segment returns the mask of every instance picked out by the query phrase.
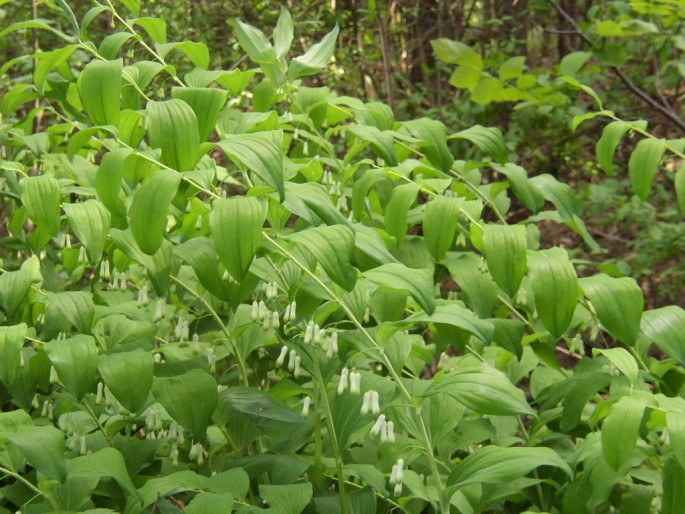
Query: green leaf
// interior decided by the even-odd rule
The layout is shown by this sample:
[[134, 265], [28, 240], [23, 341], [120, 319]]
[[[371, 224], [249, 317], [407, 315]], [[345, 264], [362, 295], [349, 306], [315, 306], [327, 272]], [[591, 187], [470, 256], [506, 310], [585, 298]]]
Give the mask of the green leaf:
[[622, 278], [612, 278], [604, 274], [580, 279], [580, 286], [592, 304], [599, 319], [607, 331], [615, 338], [627, 344], [633, 345], [636, 341], [640, 330], [640, 321], [644, 305], [644, 297], [641, 289], [634, 279], [626, 277]]
[[647, 339], [655, 343], [658, 348], [669, 356], [674, 358], [685, 366], [685, 346], [682, 342], [682, 335], [685, 334], [685, 310], [675, 305], [671, 305], [657, 309], [649, 310], [644, 312], [641, 321], [641, 331]]
[[462, 488], [468, 485], [477, 483], [492, 484], [506, 484], [526, 475], [535, 469], [542, 466], [551, 466], [559, 468], [567, 474], [569, 478], [573, 478], [573, 472], [569, 466], [554, 450], [544, 447], [513, 447], [507, 448], [491, 445], [478, 450], [459, 463], [447, 479], [447, 485], [456, 488]]
[[285, 57], [289, 50], [290, 50], [293, 38], [294, 28], [293, 21], [289, 11], [283, 6], [281, 6], [280, 14], [275, 28], [273, 34], [274, 46], [277, 58], [279, 59]]
[[88, 478], [92, 477], [99, 478], [106, 477], [113, 478], [119, 485], [124, 492], [142, 502], [142, 496], [135, 487], [129, 475], [124, 458], [118, 449], [107, 447], [91, 454], [78, 457], [67, 461], [68, 478]]
[[37, 256], [34, 256], [22, 263], [20, 270], [9, 272], [5, 272], [0, 275], [0, 297], [7, 315], [12, 316], [22, 307], [24, 300], [31, 289], [32, 283], [43, 280], [40, 271], [40, 262]]
[[577, 74], [592, 56], [592, 52], [575, 51], [577, 52], [572, 52], [564, 56], [561, 60], [559, 66], [562, 75], [568, 75], [573, 76]]
[[279, 514], [300, 514], [310, 502], [313, 494], [313, 488], [311, 482], [287, 485], [259, 485], [260, 496], [269, 504], [270, 509]]
[[451, 169], [454, 159], [447, 144], [447, 132], [444, 124], [436, 120], [424, 118], [404, 122], [403, 127], [407, 129], [416, 138], [423, 140], [425, 144], [421, 145], [421, 149], [431, 163], [445, 173]]
[[600, 165], [610, 176], [614, 176], [614, 171], [613, 158], [617, 147], [621, 139], [630, 126], [626, 122], [620, 121], [615, 121], [610, 123], [603, 129], [602, 134], [596, 145], [596, 153], [597, 159]]
[[545, 199], [541, 191], [531, 182], [528, 179], [527, 173], [525, 169], [515, 164], [509, 163], [503, 165], [493, 165], [493, 169], [506, 176], [510, 184], [512, 190], [518, 199], [529, 209], [534, 212], [540, 211], [544, 205]]
[[222, 514], [228, 511], [232, 511], [233, 499], [233, 495], [231, 494], [200, 493], [195, 496], [185, 508], [183, 512], [186, 514]]
[[489, 322], [480, 319], [469, 310], [455, 303], [438, 305], [432, 314], [428, 314], [424, 312], [419, 312], [410, 316], [403, 320], [396, 322], [396, 325], [403, 326], [419, 322], [444, 324], [454, 326], [464, 330], [470, 333], [476, 337], [488, 343], [492, 340], [494, 333], [494, 326]]
[[436, 196], [433, 200], [427, 203], [424, 210], [423, 229], [426, 244], [429, 250], [436, 261], [442, 260], [445, 256], [447, 252], [453, 245], [458, 224], [458, 217], [464, 203], [464, 199], [452, 197]]
[[536, 310], [540, 319], [552, 336], [559, 338], [568, 328], [572, 319], [578, 300], [578, 280], [575, 270], [563, 248], [557, 248], [535, 252], [531, 252], [528, 259], [529, 269], [529, 275], [534, 293]]
[[40, 227], [52, 236], [56, 236], [59, 231], [60, 223], [60, 201], [61, 199], [59, 185], [56, 179], [49, 175], [41, 175], [23, 178], [20, 182], [22, 202], [30, 218]]
[[77, 45], [68, 45], [52, 51], [46, 52], [38, 52], [35, 57], [37, 61], [34, 73], [34, 83], [39, 93], [44, 95], [45, 91], [45, 84], [50, 73], [56, 68], [63, 64], [69, 59], [76, 49]]
[[65, 451], [65, 437], [62, 431], [51, 425], [45, 426], [36, 426], [24, 429], [9, 436], [8, 440], [18, 448], [30, 465], [50, 478], [63, 482], [66, 478], [67, 472], [64, 455]]
[[242, 281], [246, 274], [258, 249], [260, 248], [262, 239], [262, 230], [266, 217], [266, 210], [262, 202], [253, 197], [236, 197], [225, 199], [218, 199], [213, 201], [210, 217], [210, 223], [212, 230], [212, 236], [219, 258], [226, 269], [236, 281]]
[[55, 306], [62, 317], [66, 319], [71, 325], [75, 327], [80, 334], [90, 334], [92, 331], [92, 327], [95, 310], [91, 293], [84, 291], [64, 291], [59, 293], [47, 292], [46, 295], [49, 303]]
[[527, 402], [524, 392], [515, 387], [504, 374], [495, 368], [483, 363], [465, 366], [456, 371], [448, 373], [434, 379], [423, 394], [423, 396], [430, 396], [436, 394], [448, 394], [468, 408], [479, 414], [500, 415], [534, 414]]
[[192, 434], [194, 440], [200, 442], [204, 440], [207, 428], [211, 423], [211, 419], [218, 402], [217, 384], [214, 378], [205, 371], [195, 368], [180, 376], [166, 377], [156, 377], [153, 382], [152, 391], [154, 396], [164, 407], [172, 418]]
[[214, 129], [222, 108], [226, 102], [227, 96], [227, 92], [223, 90], [214, 88], [172, 88], [172, 98], [179, 99], [191, 106], [197, 118], [200, 141], [203, 142], [208, 141]]
[[607, 349], [593, 348], [593, 355], [597, 355], [600, 354], [606, 356], [612, 364], [633, 382], [637, 381], [638, 375], [638, 366], [634, 357], [626, 349], [619, 347]]
[[685, 161], [679, 167], [675, 175], [674, 182], [677, 200], [681, 214], [685, 214]]
[[253, 62], [260, 64], [265, 64], [277, 62], [276, 52], [262, 31], [250, 25], [244, 23], [236, 19], [235, 29], [240, 45]]
[[628, 166], [631, 180], [635, 192], [641, 199], [645, 200], [648, 196], [651, 190], [653, 180], [662, 157], [666, 149], [666, 142], [662, 139], [654, 139], [648, 138], [640, 141], [631, 155]]
[[394, 141], [392, 136], [374, 126], [354, 125], [346, 126], [346, 130], [352, 133], [359, 138], [370, 143], [378, 155], [384, 162], [388, 166], [397, 166], [399, 163], [394, 146]]
[[147, 125], [151, 148], [162, 149], [161, 159], [162, 163], [178, 171], [189, 171], [193, 170], [200, 157], [200, 138], [197, 118], [191, 106], [178, 98], [164, 101], [149, 101], [146, 108]]
[[95, 341], [92, 336], [78, 334], [66, 340], [58, 340], [47, 343], [44, 347], [52, 365], [55, 369], [61, 382], [79, 401], [90, 391], [95, 381], [97, 373], [98, 351]]
[[630, 461], [637, 442], [639, 428], [645, 406], [644, 400], [630, 397], [623, 397], [617, 403], [613, 405], [609, 414], [603, 422], [601, 434], [603, 455], [610, 467], [616, 471], [623, 472], [623, 466]]
[[488, 155], [495, 159], [498, 163], [503, 164], [508, 160], [506, 146], [500, 129], [495, 127], [484, 127], [480, 125], [474, 125], [474, 126], [451, 135], [449, 139], [461, 139], [468, 140]]
[[[285, 190], [283, 170], [283, 156], [279, 147], [271, 137], [260, 134], [240, 134], [228, 136], [217, 144], [226, 154], [229, 158], [255, 174], [263, 181], [278, 191], [281, 201], [285, 198]], [[278, 136], [282, 138], [282, 133], [278, 132]]]
[[157, 294], [162, 295], [168, 290], [169, 284], [169, 277], [172, 263], [173, 253], [173, 244], [165, 239], [159, 250], [152, 256], [143, 253], [137, 245], [133, 236], [130, 230], [125, 231], [116, 229], [111, 229], [110, 234], [117, 248], [121, 250], [128, 258], [142, 265], [147, 269], [148, 275]]
[[665, 459], [663, 466], [662, 485], [663, 483], [663, 496], [661, 502], [661, 509], [660, 514], [679, 514], [685, 511], [685, 497], [682, 493], [685, 487], [685, 470], [676, 458], [672, 456]]
[[409, 293], [424, 311], [431, 315], [434, 312], [435, 308], [434, 290], [432, 273], [427, 269], [412, 269], [398, 263], [389, 263], [364, 272], [364, 276], [375, 284], [397, 290]]
[[172, 200], [177, 192], [182, 176], [174, 170], [161, 170], [152, 175], [134, 194], [129, 213], [132, 234], [141, 251], [148, 255], [154, 255], [160, 248], [164, 239], [164, 233], [167, 222], [167, 214]]
[[94, 125], [118, 125], [120, 117], [120, 103], [123, 61], [120, 59], [115, 61], [107, 61], [93, 60], [84, 67], [78, 81], [82, 103]]
[[154, 43], [163, 44], [167, 42], [166, 20], [159, 18], [145, 17], [134, 20], [133, 24], [142, 27], [148, 34]]
[[133, 351], [100, 355], [98, 362], [98, 370], [105, 384], [122, 406], [132, 413], [137, 413], [145, 406], [152, 386], [154, 361], [151, 354], [139, 348]]
[[667, 421], [668, 433], [671, 447], [676, 458], [682, 467], [685, 467], [685, 413], [681, 412], [669, 412], [667, 415]]
[[126, 213], [124, 202], [120, 196], [121, 188], [121, 180], [124, 168], [131, 153], [128, 149], [122, 148], [111, 151], [105, 154], [96, 173], [96, 190], [99, 198], [102, 202], [112, 214], [118, 217], [124, 217]]
[[499, 303], [498, 296], [498, 288], [489, 273], [481, 268], [481, 259], [474, 253], [465, 253], [456, 257], [448, 256], [443, 262], [460, 288], [467, 304], [479, 317], [484, 318], [490, 317]]
[[498, 69], [498, 74], [501, 80], [508, 80], [520, 77], [525, 70], [525, 64], [526, 56], [517, 56], [509, 59], [500, 65]]
[[111, 220], [110, 212], [106, 208], [101, 202], [94, 200], [86, 200], [88, 201], [72, 204], [64, 204], [63, 207], [74, 233], [86, 248], [89, 262], [94, 265], [99, 262], [105, 247], [106, 236], [109, 231]]
[[0, 380], [6, 386], [11, 386], [16, 377], [21, 365], [21, 352], [27, 332], [27, 325], [23, 323], [17, 325], [0, 327]]
[[307, 52], [303, 55], [293, 59], [289, 65], [288, 76], [291, 81], [301, 77], [315, 74], [322, 70], [330, 60], [333, 54], [339, 31], [339, 26], [336, 24], [335, 28], [330, 32], [319, 42], [311, 46]]
[[333, 225], [310, 228], [290, 235], [288, 239], [302, 245], [304, 249], [313, 255], [326, 273], [334, 282], [342, 287], [347, 291], [351, 291], [354, 287], [357, 277], [357, 270], [350, 263], [355, 243], [355, 236], [351, 229], [343, 225]]
[[482, 234], [484, 253], [489, 271], [496, 283], [511, 297], [516, 295], [527, 268], [526, 244], [527, 246], [526, 229], [521, 225], [497, 225], [489, 224], [482, 226]]
[[420, 185], [413, 183], [409, 183], [395, 187], [392, 192], [390, 200], [386, 206], [384, 218], [385, 220], [385, 227], [388, 234], [396, 238], [398, 247], [401, 244], [408, 230], [407, 219], [408, 212], [412, 204], [416, 201], [417, 195], [420, 189]]

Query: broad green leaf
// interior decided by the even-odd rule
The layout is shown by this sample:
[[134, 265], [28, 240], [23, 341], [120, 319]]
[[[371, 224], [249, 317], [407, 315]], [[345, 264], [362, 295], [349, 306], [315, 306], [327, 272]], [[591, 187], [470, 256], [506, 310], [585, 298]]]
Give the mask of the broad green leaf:
[[118, 449], [107, 447], [91, 454], [78, 457], [67, 461], [68, 478], [82, 477], [86, 478], [93, 477], [97, 478], [108, 477], [115, 480], [126, 494], [137, 499], [142, 502], [142, 496], [135, 487], [129, 475], [124, 458]]
[[117, 149], [105, 154], [96, 173], [96, 189], [98, 197], [111, 213], [118, 217], [124, 217], [126, 213], [124, 202], [120, 196], [122, 175], [128, 158], [131, 154], [128, 149]]
[[14, 381], [20, 368], [21, 362], [21, 352], [27, 332], [27, 325], [23, 323], [17, 325], [0, 327], [0, 381], [6, 386], [10, 386]]
[[172, 98], [179, 99], [191, 106], [197, 118], [200, 141], [204, 142], [208, 141], [214, 129], [220, 113], [227, 99], [227, 92], [223, 90], [214, 88], [172, 88]]
[[123, 61], [120, 59], [115, 61], [107, 61], [93, 60], [86, 65], [79, 77], [79, 84], [82, 103], [91, 119], [94, 125], [118, 125], [120, 117], [120, 103]]
[[633, 382], [637, 381], [638, 375], [638, 366], [634, 357], [626, 349], [619, 347], [607, 349], [593, 348], [593, 355], [601, 354], [607, 357], [612, 364]]
[[459, 214], [464, 202], [464, 198], [437, 196], [425, 205], [423, 224], [423, 232], [426, 244], [429, 250], [436, 261], [441, 261], [454, 242], [458, 221]]
[[148, 34], [154, 43], [163, 44], [167, 42], [167, 34], [166, 21], [161, 18], [143, 17], [145, 18], [139, 18], [133, 21], [133, 24], [142, 27]]
[[207, 493], [200, 493], [195, 496], [185, 508], [183, 512], [186, 514], [222, 514], [229, 511], [232, 511], [233, 499], [233, 495], [229, 493], [225, 494]]
[[154, 360], [151, 354], [139, 348], [133, 351], [105, 354], [100, 356], [98, 362], [98, 370], [105, 384], [120, 404], [132, 413], [139, 412], [146, 404], [153, 380], [153, 374]]
[[306, 483], [283, 485], [259, 485], [259, 491], [260, 495], [269, 505], [270, 509], [279, 514], [300, 514], [310, 502], [313, 494], [313, 487], [311, 482]]
[[364, 272], [364, 276], [375, 284], [397, 290], [409, 293], [424, 311], [431, 315], [434, 311], [435, 307], [434, 290], [432, 273], [427, 269], [412, 269], [398, 263], [389, 263]]
[[56, 179], [49, 175], [40, 175], [25, 178], [20, 181], [22, 202], [30, 218], [40, 227], [52, 236], [56, 236], [59, 231], [60, 223], [60, 201], [61, 199], [59, 185]]
[[[284, 200], [285, 190], [283, 170], [283, 157], [279, 145], [271, 137], [260, 134], [240, 134], [228, 136], [217, 144], [226, 154], [232, 160], [255, 174], [263, 181], [279, 192], [280, 199]], [[281, 132], [277, 136], [282, 137]]]
[[666, 148], [666, 142], [662, 139], [656, 139], [648, 138], [640, 141], [631, 155], [628, 166], [631, 180], [635, 192], [641, 199], [645, 200], [648, 196], [651, 190], [653, 180], [662, 157]]
[[511, 298], [517, 293], [527, 268], [527, 257], [526, 250], [527, 240], [525, 227], [521, 225], [497, 225], [490, 224], [482, 226], [482, 234], [484, 253], [489, 271], [495, 281]]
[[232, 198], [214, 200], [210, 217], [210, 223], [212, 230], [212, 236], [219, 258], [226, 269], [236, 281], [242, 281], [246, 274], [258, 249], [261, 245], [262, 231], [266, 217], [266, 210], [264, 205], [254, 197], [236, 197]]
[[128, 32], [116, 32], [103, 38], [103, 39], [98, 48], [98, 53], [107, 60], [114, 60], [117, 56], [121, 48], [131, 39], [136, 37], [135, 34]]
[[86, 249], [89, 262], [94, 265], [99, 262], [104, 250], [106, 237], [110, 227], [111, 219], [110, 213], [101, 202], [94, 200], [88, 200], [85, 202], [70, 204], [64, 204], [63, 207], [74, 233], [83, 244]]
[[131, 232], [141, 251], [148, 255], [154, 255], [160, 248], [164, 239], [164, 233], [167, 222], [167, 215], [170, 204], [176, 193], [181, 180], [181, 175], [174, 170], [160, 170], [151, 176], [134, 194], [129, 213], [130, 219]]
[[175, 494], [190, 490], [195, 491], [199, 491], [203, 490], [203, 482], [202, 477], [193, 471], [189, 470], [183, 470], [150, 479], [138, 489], [138, 493], [142, 496], [142, 503], [133, 497], [128, 497], [125, 514], [139, 514], [144, 512], [144, 508], [171, 494]]
[[414, 137], [425, 141], [425, 144], [421, 145], [421, 149], [431, 163], [443, 172], [447, 172], [451, 169], [454, 159], [447, 144], [447, 132], [444, 124], [436, 120], [425, 118], [415, 119], [403, 123], [403, 127], [407, 129]]
[[240, 44], [252, 61], [259, 64], [272, 63], [277, 60], [276, 52], [262, 31], [250, 25], [244, 23], [239, 20], [236, 20], [235, 30]]
[[158, 328], [151, 321], [132, 319], [122, 314], [114, 314], [98, 319], [93, 330], [94, 335], [98, 341], [104, 342], [105, 350], [112, 350], [120, 346], [129, 345], [131, 346], [152, 348], [152, 344]]
[[80, 334], [90, 334], [92, 330], [93, 319], [95, 310], [94, 307], [92, 293], [85, 291], [65, 291], [56, 293], [46, 292], [48, 302], [56, 307], [58, 311], [71, 325], [75, 327]]
[[478, 450], [459, 463], [447, 479], [447, 486], [462, 488], [468, 485], [477, 483], [492, 484], [505, 484], [526, 475], [535, 469], [542, 466], [551, 466], [559, 468], [572, 478], [573, 472], [569, 466], [554, 450], [544, 447], [513, 447], [507, 448], [491, 445]]
[[354, 125], [346, 126], [346, 130], [352, 133], [359, 138], [370, 143], [378, 155], [384, 162], [388, 166], [397, 166], [399, 163], [394, 146], [394, 141], [391, 135], [381, 130], [374, 126]]
[[479, 317], [484, 318], [490, 317], [499, 303], [498, 296], [498, 288], [489, 273], [481, 268], [481, 259], [474, 253], [464, 253], [455, 258], [451, 256], [445, 258], [444, 263], [453, 278], [459, 286], [467, 304]]
[[537, 252], [531, 252], [528, 259], [529, 275], [534, 293], [536, 310], [540, 319], [552, 336], [559, 338], [566, 331], [570, 324], [578, 301], [579, 288], [577, 275], [565, 251], [561, 248], [556, 247], [551, 249]]
[[161, 159], [162, 163], [177, 171], [189, 171], [193, 170], [200, 157], [200, 138], [197, 118], [191, 106], [178, 98], [164, 101], [149, 101], [146, 108], [146, 118], [151, 148], [162, 149]]
[[95, 341], [92, 336], [78, 334], [66, 340], [57, 340], [47, 343], [44, 347], [52, 365], [55, 369], [61, 382], [79, 401], [90, 391], [95, 381], [97, 373], [98, 351]]
[[216, 380], [205, 371], [195, 368], [182, 375], [169, 377], [156, 377], [153, 382], [152, 391], [155, 397], [164, 407], [172, 418], [192, 434], [195, 441], [200, 442], [204, 440], [207, 428], [211, 423], [212, 415], [217, 405], [218, 397]]
[[639, 429], [645, 407], [644, 400], [630, 397], [624, 397], [613, 405], [609, 414], [604, 421], [602, 427], [602, 445], [604, 458], [613, 470], [622, 472], [624, 464], [630, 461], [632, 454], [637, 442]]
[[500, 129], [495, 127], [484, 127], [480, 125], [475, 125], [452, 135], [449, 138], [456, 139], [462, 139], [467, 140], [474, 144], [481, 150], [493, 158], [500, 164], [504, 164], [508, 160], [506, 146]]
[[621, 139], [628, 128], [628, 123], [621, 121], [614, 121], [605, 126], [601, 136], [596, 145], [596, 153], [597, 159], [600, 165], [610, 176], [614, 176], [614, 170], [613, 159], [615, 151]]
[[355, 243], [355, 236], [351, 229], [343, 225], [334, 225], [332, 226], [321, 226], [307, 229], [290, 235], [288, 239], [302, 245], [304, 249], [313, 255], [326, 273], [334, 282], [342, 287], [347, 291], [351, 291], [354, 287], [357, 277], [357, 271], [350, 263]]
[[338, 37], [339, 29], [337, 23], [335, 28], [330, 32], [319, 42], [311, 46], [307, 52], [303, 55], [292, 59], [289, 64], [288, 77], [292, 80], [305, 76], [312, 75], [322, 70], [332, 57]]
[[631, 345], [636, 342], [640, 328], [640, 321], [644, 304], [644, 299], [642, 291], [634, 279], [626, 277], [622, 278], [612, 278], [603, 274], [580, 279], [580, 287], [592, 304], [599, 319], [607, 331], [618, 340]]
[[468, 332], [480, 339], [486, 342], [490, 342], [494, 334], [494, 327], [490, 322], [480, 319], [469, 310], [455, 303], [439, 304], [431, 315], [424, 312], [418, 312], [395, 324], [402, 326], [418, 322], [443, 324], [455, 326]]
[[648, 340], [651, 341], [663, 352], [679, 361], [681, 364], [685, 365], [685, 346], [682, 341], [682, 337], [685, 332], [685, 311], [680, 307], [673, 305], [646, 311], [643, 314], [641, 324], [641, 331]]
[[161, 57], [165, 57], [170, 51], [175, 50], [179, 51], [186, 55], [195, 66], [199, 68], [205, 69], [209, 68], [210, 60], [209, 50], [206, 44], [202, 43], [197, 43], [193, 41], [187, 40], [180, 43], [176, 42], [156, 45], [156, 48]]
[[501, 80], [508, 80], [512, 79], [517, 78], [522, 75], [525, 70], [525, 64], [526, 56], [517, 56], [509, 59], [500, 65], [498, 69], [498, 74]]
[[669, 412], [667, 415], [667, 424], [670, 443], [674, 454], [681, 466], [685, 468], [685, 413], [681, 412]]
[[685, 511], [685, 495], [681, 494], [685, 487], [685, 469], [674, 456], [666, 458], [663, 465], [662, 485], [663, 489], [663, 494], [661, 502], [661, 509], [660, 514], [679, 514]]
[[8, 440], [18, 448], [30, 465], [50, 478], [62, 481], [66, 478], [67, 472], [64, 455], [65, 451], [65, 437], [62, 431], [51, 425], [26, 428], [9, 436]]
[[422, 395], [429, 396], [436, 394], [448, 394], [468, 408], [479, 414], [500, 415], [534, 414], [527, 402], [523, 391], [514, 386], [504, 374], [495, 368], [483, 363], [465, 366], [457, 370], [435, 378]]
[[286, 56], [291, 47], [293, 37], [294, 27], [292, 18], [288, 9], [282, 6], [281, 9], [277, 24], [273, 32], [274, 48], [276, 53], [276, 57], [280, 59]]
[[152, 256], [143, 253], [138, 246], [130, 230], [111, 229], [110, 234], [117, 248], [121, 250], [128, 258], [142, 265], [147, 269], [148, 275], [155, 290], [158, 295], [162, 295], [168, 290], [169, 284], [169, 278], [173, 256], [173, 244], [165, 239], [159, 250]]
[[36, 64], [34, 72], [34, 83], [40, 94], [44, 94], [48, 75], [56, 68], [60, 67], [69, 59], [76, 49], [78, 45], [68, 45], [52, 51], [44, 52], [39, 52], [35, 54]]
[[409, 183], [400, 185], [394, 188], [389, 202], [386, 206], [384, 218], [385, 220], [385, 227], [388, 234], [395, 237], [399, 246], [403, 240], [408, 230], [407, 219], [408, 212], [412, 204], [416, 201], [417, 195], [420, 189], [420, 185], [413, 183]]
[[685, 161], [679, 167], [675, 175], [674, 182], [677, 199], [679, 207], [681, 214], [685, 214]]
[[576, 51], [577, 52], [572, 52], [564, 56], [561, 60], [559, 66], [562, 75], [567, 75], [574, 76], [579, 72], [588, 60], [592, 57], [592, 53], [588, 52]]
[[493, 165], [493, 169], [507, 177], [512, 190], [518, 199], [529, 209], [534, 212], [540, 211], [544, 205], [545, 199], [541, 191], [531, 182], [528, 179], [527, 173], [525, 169], [513, 163], [507, 163], [504, 165]]
[[40, 272], [40, 262], [37, 256], [34, 256], [22, 263], [20, 270], [5, 272], [0, 275], [0, 298], [4, 307], [5, 314], [9, 316], [15, 315], [24, 304], [24, 300], [31, 289], [32, 284], [42, 280]]
[[449, 40], [441, 37], [440, 39], [432, 40], [431, 44], [438, 58], [446, 63], [457, 64], [473, 63], [475, 65], [479, 63], [482, 68], [482, 60], [479, 54], [467, 45], [461, 42]]

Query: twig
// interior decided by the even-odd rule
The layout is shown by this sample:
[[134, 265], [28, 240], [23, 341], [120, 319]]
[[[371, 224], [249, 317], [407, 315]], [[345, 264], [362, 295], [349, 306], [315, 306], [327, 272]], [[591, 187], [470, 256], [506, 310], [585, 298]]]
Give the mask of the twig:
[[[625, 84], [627, 88], [649, 106], [657, 110], [667, 117], [671, 123], [685, 133], [685, 121], [671, 108], [660, 103], [653, 98], [645, 91], [639, 87], [618, 68], [614, 66], [609, 66], [609, 69]], [[594, 46], [594, 41], [589, 35], [582, 30], [574, 18], [555, 0], [550, 0], [550, 2], [560, 15], [566, 19], [580, 37], [589, 45]]]

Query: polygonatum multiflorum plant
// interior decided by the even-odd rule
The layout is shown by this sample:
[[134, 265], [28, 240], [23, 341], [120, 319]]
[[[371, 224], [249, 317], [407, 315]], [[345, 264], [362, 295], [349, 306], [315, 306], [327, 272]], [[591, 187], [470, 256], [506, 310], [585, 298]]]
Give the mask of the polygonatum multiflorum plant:
[[[474, 126], [455, 131], [430, 118], [398, 121], [386, 105], [338, 95], [313, 81], [333, 55], [338, 27], [296, 57], [291, 16], [283, 9], [271, 39], [257, 28], [235, 21], [235, 34], [253, 67], [210, 71], [204, 43], [168, 41], [165, 20], [139, 16], [139, 1], [97, 2], [79, 22], [64, 1], [54, 2], [69, 24], [60, 32], [56, 20], [19, 22], [0, 32], [6, 38], [34, 29], [64, 42], [61, 46], [6, 62], [0, 71], [11, 80], [2, 100], [2, 194], [7, 236], [2, 239], [0, 358], [0, 459], [2, 512], [332, 513], [421, 512], [683, 512], [685, 508], [685, 403], [683, 399], [685, 311], [675, 306], [643, 312], [642, 292], [633, 279], [600, 273], [587, 262], [575, 263], [567, 248], [541, 248], [538, 221], [562, 223], [581, 234], [590, 248], [600, 251], [575, 211], [571, 187], [542, 172], [531, 178], [510, 153], [499, 129]], [[91, 22], [101, 16], [112, 21], [109, 34], [90, 33]], [[531, 213], [513, 223], [513, 208]]]

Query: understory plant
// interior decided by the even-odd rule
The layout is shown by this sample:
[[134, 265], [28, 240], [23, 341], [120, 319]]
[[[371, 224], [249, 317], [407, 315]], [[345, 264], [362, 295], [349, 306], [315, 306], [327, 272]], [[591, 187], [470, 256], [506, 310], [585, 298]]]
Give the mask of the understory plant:
[[[509, 152], [499, 128], [475, 126], [453, 133], [433, 118], [397, 121], [389, 107], [306, 84], [331, 61], [338, 27], [298, 57], [289, 55], [295, 27], [285, 8], [271, 37], [236, 19], [236, 35], [252, 67], [212, 71], [204, 43], [168, 41], [165, 20], [139, 16], [139, 1], [99, 2], [79, 21], [64, 0], [54, 2], [73, 27], [69, 34], [54, 30], [48, 20], [17, 22], [0, 33], [11, 38], [25, 30], [55, 31], [64, 46], [8, 61], [0, 70], [14, 77], [1, 102], [3, 216], [6, 220], [0, 288], [0, 435], [0, 512], [330, 513], [421, 512], [684, 512], [685, 504], [684, 309], [672, 306], [643, 312], [643, 293], [633, 279], [583, 271], [582, 279], [564, 247], [541, 249], [537, 223], [553, 221], [577, 231], [590, 248], [599, 249], [576, 212], [572, 188], [548, 174], [530, 177]], [[88, 27], [99, 16], [111, 20], [112, 33], [97, 42], [90, 37]], [[522, 206], [532, 215], [518, 224], [506, 223], [512, 206]]]

